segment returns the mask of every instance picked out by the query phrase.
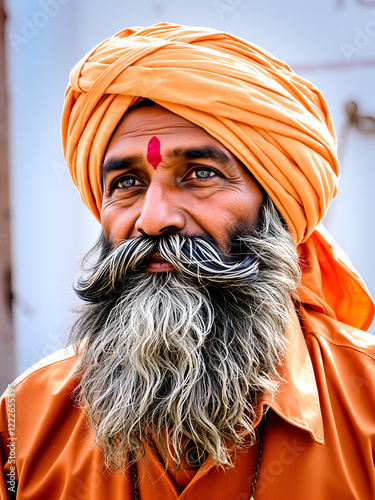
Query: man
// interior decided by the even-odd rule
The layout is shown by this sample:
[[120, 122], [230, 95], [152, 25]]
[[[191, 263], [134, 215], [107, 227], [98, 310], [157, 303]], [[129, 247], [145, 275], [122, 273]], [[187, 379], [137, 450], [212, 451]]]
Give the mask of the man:
[[373, 338], [365, 333], [374, 316], [374, 305], [358, 275], [338, 255], [338, 249], [318, 225], [335, 193], [338, 170], [333, 130], [326, 104], [317, 90], [265, 51], [233, 36], [207, 29], [161, 24], [145, 28], [127, 29], [97, 46], [76, 65], [71, 74], [63, 111], [63, 145], [68, 167], [83, 200], [101, 223], [103, 232], [74, 288], [85, 303], [69, 336], [73, 347], [44, 360], [12, 384], [2, 400], [1, 416], [3, 475], [1, 486], [2, 498], [179, 499], [369, 499], [375, 494], [374, 462], [375, 416]]

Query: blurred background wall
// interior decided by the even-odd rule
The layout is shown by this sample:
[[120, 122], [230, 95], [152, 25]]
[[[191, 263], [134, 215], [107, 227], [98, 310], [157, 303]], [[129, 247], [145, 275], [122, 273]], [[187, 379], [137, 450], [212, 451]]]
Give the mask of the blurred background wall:
[[[70, 69], [94, 45], [127, 26], [151, 24], [164, 21], [210, 27], [230, 32], [258, 44], [289, 64], [295, 71], [315, 83], [325, 96], [329, 104], [337, 131], [342, 172], [340, 193], [324, 222], [364, 278], [373, 294], [375, 290], [375, 275], [373, 268], [375, 197], [375, 95], [375, 0], [188, 0], [37, 0], [7, 0], [4, 7], [7, 15], [5, 38], [6, 43], [11, 191], [11, 233], [13, 274], [15, 359], [12, 363], [13, 373], [7, 368], [2, 380], [3, 385], [37, 361], [62, 346], [73, 317], [72, 308], [77, 304], [71, 285], [79, 270], [82, 257], [94, 243], [99, 233], [99, 225], [81, 202], [67, 172], [61, 150], [60, 137], [60, 119], [64, 93]], [[358, 107], [347, 104], [354, 100]]]

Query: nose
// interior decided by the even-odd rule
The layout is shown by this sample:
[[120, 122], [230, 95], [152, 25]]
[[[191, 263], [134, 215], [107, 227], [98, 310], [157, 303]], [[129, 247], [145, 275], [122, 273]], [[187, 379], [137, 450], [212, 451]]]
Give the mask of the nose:
[[182, 231], [186, 225], [186, 217], [184, 212], [176, 202], [177, 196], [172, 193], [160, 184], [156, 185], [150, 185], [145, 195], [139, 216], [135, 224], [135, 228], [141, 235], [156, 236], [164, 233]]

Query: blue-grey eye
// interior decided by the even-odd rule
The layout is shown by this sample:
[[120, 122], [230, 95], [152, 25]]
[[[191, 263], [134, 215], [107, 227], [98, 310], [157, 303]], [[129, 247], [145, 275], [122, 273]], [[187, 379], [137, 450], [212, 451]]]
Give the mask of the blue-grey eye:
[[135, 185], [135, 179], [133, 178], [124, 178], [126, 179], [122, 179], [117, 182], [117, 188], [122, 188], [124, 189], [132, 187]]
[[209, 169], [198, 169], [200, 170], [196, 170], [195, 173], [197, 178], [207, 178], [211, 177], [215, 175], [215, 172]]

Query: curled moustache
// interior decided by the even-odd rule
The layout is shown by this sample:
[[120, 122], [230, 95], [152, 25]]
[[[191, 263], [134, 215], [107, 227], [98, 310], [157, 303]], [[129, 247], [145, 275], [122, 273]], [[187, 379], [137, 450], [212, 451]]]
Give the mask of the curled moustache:
[[146, 237], [138, 237], [124, 241], [115, 248], [107, 253], [88, 273], [85, 277], [81, 277], [74, 285], [75, 291], [80, 298], [89, 302], [101, 302], [120, 294], [126, 285], [126, 281], [129, 276], [143, 270], [147, 263], [147, 259], [152, 253], [159, 252], [162, 258], [173, 265], [176, 271], [185, 277], [194, 281], [203, 286], [224, 286], [237, 287], [244, 286], [255, 279], [258, 272], [258, 259], [249, 254], [249, 249], [239, 237], [235, 245], [236, 251], [229, 257], [222, 252], [216, 244], [207, 239], [199, 237], [188, 237], [175, 233], [156, 238]]

